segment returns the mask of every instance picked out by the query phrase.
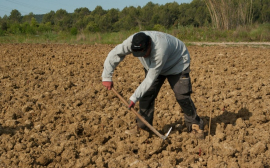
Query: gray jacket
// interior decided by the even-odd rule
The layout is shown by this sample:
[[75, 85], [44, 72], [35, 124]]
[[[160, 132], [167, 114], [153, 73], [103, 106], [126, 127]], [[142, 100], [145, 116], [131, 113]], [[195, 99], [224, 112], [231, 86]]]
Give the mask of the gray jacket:
[[[190, 56], [188, 51], [184, 43], [175, 37], [171, 35], [162, 32], [152, 31], [143, 31], [146, 35], [150, 36], [152, 41], [151, 46], [151, 52], [150, 56], [145, 58], [143, 57], [138, 57], [138, 58], [144, 67], [148, 72], [147, 75], [143, 81], [138, 87], [130, 98], [134, 103], [138, 101], [150, 87], [156, 78], [160, 75], [175, 75], [180, 73], [188, 67], [190, 63]], [[113, 72], [118, 64], [125, 58], [125, 56], [132, 53], [131, 46], [131, 42], [134, 34], [129, 37], [121, 44], [117, 45], [114, 49], [110, 51], [104, 63], [104, 69], [102, 75], [102, 81], [112, 81]]]

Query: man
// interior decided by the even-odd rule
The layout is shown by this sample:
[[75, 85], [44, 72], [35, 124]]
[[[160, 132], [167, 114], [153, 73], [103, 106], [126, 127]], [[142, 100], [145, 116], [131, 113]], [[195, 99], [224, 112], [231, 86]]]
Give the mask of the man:
[[[185, 123], [188, 129], [188, 132], [192, 132], [196, 137], [201, 139], [204, 138], [203, 127], [203, 120], [198, 116], [193, 102], [191, 99], [190, 95], [192, 91], [191, 82], [189, 74], [190, 70], [190, 55], [184, 43], [175, 37], [165, 33], [154, 31], [141, 31], [143, 32], [136, 33], [127, 38], [122, 44], [117, 45], [114, 49], [110, 51], [104, 63], [104, 69], [102, 75], [102, 83], [109, 91], [113, 86], [112, 76], [114, 70], [119, 63], [124, 59], [126, 55], [131, 54], [139, 59], [145, 69], [145, 78], [130, 98], [129, 109], [135, 106], [135, 103], [139, 101], [139, 114], [152, 125], [153, 121], [155, 100], [162, 85], [166, 78], [175, 94], [176, 99], [184, 113], [185, 119]], [[146, 126], [137, 117], [137, 126], [142, 129], [147, 130]]]

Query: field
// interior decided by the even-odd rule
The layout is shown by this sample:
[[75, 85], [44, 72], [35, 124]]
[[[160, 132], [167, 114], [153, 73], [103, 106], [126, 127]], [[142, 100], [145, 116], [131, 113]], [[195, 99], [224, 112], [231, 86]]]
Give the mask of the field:
[[[154, 134], [142, 132], [138, 135], [132, 136], [124, 134], [125, 130], [135, 128], [135, 115], [129, 111], [112, 91], [108, 91], [101, 85], [101, 75], [103, 68], [103, 63], [108, 53], [115, 45], [78, 45], [56, 44], [0, 44], [0, 111], [0, 167], [7, 167], [117, 167], [149, 167], [153, 168], [182, 167], [221, 167], [243, 167], [270, 168], [270, 162], [270, 48], [266, 46], [216, 46], [188, 46], [191, 57], [191, 75], [193, 87], [192, 97], [196, 106], [199, 116], [203, 118], [205, 125], [205, 140], [197, 140], [190, 137], [186, 130], [180, 106], [176, 102], [172, 91], [166, 81], [156, 100], [154, 123], [153, 126], [163, 134], [167, 132], [169, 127], [174, 127], [168, 139], [164, 142]], [[137, 59], [129, 55], [117, 68], [114, 74], [114, 88], [127, 100], [143, 79], [144, 73], [141, 65]], [[138, 102], [134, 108], [138, 109]]]

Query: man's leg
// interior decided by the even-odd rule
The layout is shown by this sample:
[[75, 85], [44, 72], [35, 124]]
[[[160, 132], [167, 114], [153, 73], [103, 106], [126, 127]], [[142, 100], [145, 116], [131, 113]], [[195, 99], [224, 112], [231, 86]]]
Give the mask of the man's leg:
[[192, 131], [192, 124], [194, 124], [198, 125], [200, 130], [203, 130], [204, 124], [203, 126], [203, 121], [197, 114], [195, 106], [192, 100], [190, 95], [192, 92], [192, 87], [190, 78], [189, 73], [189, 66], [186, 70], [181, 73], [177, 75], [171, 75], [167, 77], [171, 87], [173, 90], [175, 94], [175, 96], [184, 113], [185, 121], [186, 125], [188, 129], [188, 133]]
[[[157, 96], [161, 87], [163, 84], [166, 78], [167, 77], [163, 76], [160, 75], [154, 82], [147, 92], [146, 92], [140, 100], [139, 102], [139, 106], [140, 108], [139, 113], [148, 123], [152, 125], [153, 124], [154, 108], [155, 103], [155, 99]], [[140, 121], [138, 117], [136, 119], [138, 127], [143, 128], [141, 129], [146, 129], [146, 125], [141, 121]], [[147, 72], [146, 73], [147, 75]]]

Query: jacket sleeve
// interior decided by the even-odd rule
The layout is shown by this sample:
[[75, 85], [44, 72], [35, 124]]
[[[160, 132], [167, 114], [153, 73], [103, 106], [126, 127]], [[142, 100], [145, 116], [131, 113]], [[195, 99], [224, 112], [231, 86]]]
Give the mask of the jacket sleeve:
[[125, 56], [131, 53], [131, 41], [132, 37], [130, 36], [129, 38], [125, 40], [122, 44], [117, 45], [115, 48], [110, 51], [104, 63], [104, 67], [102, 75], [102, 81], [112, 81], [112, 79], [113, 73], [118, 64], [125, 58]]
[[142, 83], [139, 86], [135, 91], [133, 95], [130, 98], [130, 100], [134, 102], [134, 103], [141, 99], [143, 96], [152, 85], [157, 78], [161, 72], [162, 69], [165, 64], [167, 59], [168, 59], [168, 55], [165, 54], [165, 53], [161, 53], [157, 55], [156, 56], [151, 58], [151, 64], [148, 71], [146, 76]]

